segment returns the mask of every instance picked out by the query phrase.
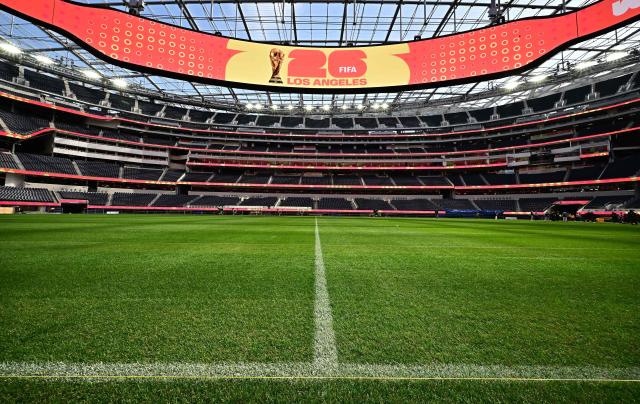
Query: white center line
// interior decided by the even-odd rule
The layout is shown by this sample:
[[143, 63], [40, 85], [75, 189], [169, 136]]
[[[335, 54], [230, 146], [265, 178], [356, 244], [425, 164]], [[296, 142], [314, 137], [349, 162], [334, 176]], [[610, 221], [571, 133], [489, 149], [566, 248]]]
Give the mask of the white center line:
[[314, 365], [320, 370], [327, 370], [333, 368], [338, 364], [337, 353], [337, 349], [333, 325], [333, 320], [326, 280], [325, 269], [319, 231], [318, 221], [316, 217], [315, 224], [315, 303], [314, 307], [315, 327]]

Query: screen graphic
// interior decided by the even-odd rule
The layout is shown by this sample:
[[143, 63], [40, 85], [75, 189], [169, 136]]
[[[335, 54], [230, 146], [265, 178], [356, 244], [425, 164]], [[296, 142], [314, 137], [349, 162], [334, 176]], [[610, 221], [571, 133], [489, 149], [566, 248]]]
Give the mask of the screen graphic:
[[108, 62], [135, 70], [187, 80], [237, 87], [265, 89], [270, 91], [349, 92], [386, 91], [440, 86], [488, 79], [513, 74], [535, 66], [563, 47], [634, 21], [640, 17], [640, 0], [602, 0], [580, 10], [556, 16], [518, 20], [499, 25], [442, 37], [395, 44], [344, 48], [287, 46], [232, 39], [173, 26], [105, 7], [75, 3], [67, 0], [0, 0], [0, 8], [72, 38], [88, 50]]

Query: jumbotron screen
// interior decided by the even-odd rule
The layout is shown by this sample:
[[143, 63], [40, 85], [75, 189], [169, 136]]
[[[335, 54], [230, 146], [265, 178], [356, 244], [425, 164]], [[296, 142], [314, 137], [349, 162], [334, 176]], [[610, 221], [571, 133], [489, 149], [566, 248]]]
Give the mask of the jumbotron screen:
[[75, 3], [67, 0], [0, 0], [0, 8], [65, 35], [108, 62], [138, 71], [213, 84], [278, 91], [341, 92], [360, 92], [431, 87], [486, 79], [513, 74], [537, 65], [561, 48], [636, 20], [640, 15], [640, 0], [602, 0], [582, 9], [557, 16], [523, 19], [485, 28], [441, 37], [396, 44], [344, 48], [287, 46], [233, 39], [195, 31], [155, 21], [105, 7]]

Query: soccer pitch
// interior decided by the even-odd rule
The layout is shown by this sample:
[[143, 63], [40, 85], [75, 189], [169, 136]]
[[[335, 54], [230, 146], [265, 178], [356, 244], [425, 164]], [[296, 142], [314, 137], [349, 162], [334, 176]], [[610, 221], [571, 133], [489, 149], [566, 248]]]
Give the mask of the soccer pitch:
[[501, 401], [635, 401], [640, 395], [640, 228], [629, 225], [445, 219], [132, 215], [112, 216], [33, 216], [0, 216], [0, 397], [3, 401], [134, 400], [167, 399], [257, 401]]

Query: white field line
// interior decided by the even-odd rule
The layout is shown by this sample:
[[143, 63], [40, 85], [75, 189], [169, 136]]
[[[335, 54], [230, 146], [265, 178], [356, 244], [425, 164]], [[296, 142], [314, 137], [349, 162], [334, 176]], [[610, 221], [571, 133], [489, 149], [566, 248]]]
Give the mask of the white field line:
[[314, 308], [315, 328], [314, 351], [314, 363], [319, 367], [328, 369], [338, 364], [337, 354], [337, 349], [333, 325], [333, 320], [327, 284], [321, 243], [317, 218], [315, 220], [315, 299]]
[[584, 367], [522, 366], [490, 366], [457, 364], [453, 365], [381, 365], [359, 364], [336, 364], [329, 368], [317, 363], [232, 363], [210, 364], [186, 363], [75, 363], [52, 362], [44, 363], [6, 362], [0, 364], [0, 380], [12, 378], [75, 379], [85, 380], [153, 378], [162, 379], [250, 379], [254, 378], [299, 379], [376, 379], [401, 380], [405, 379], [442, 380], [484, 380], [507, 381], [511, 380], [538, 381], [607, 382], [627, 382], [640, 383], [640, 367], [608, 369], [588, 366]]

